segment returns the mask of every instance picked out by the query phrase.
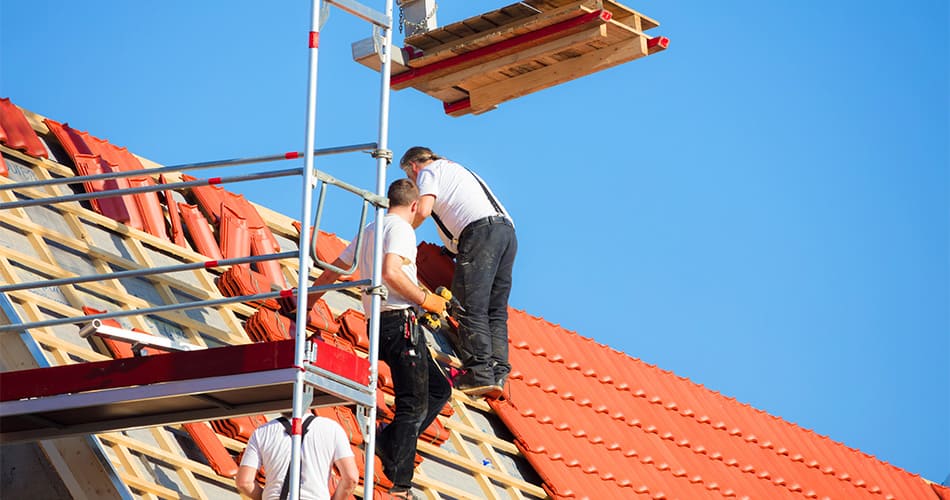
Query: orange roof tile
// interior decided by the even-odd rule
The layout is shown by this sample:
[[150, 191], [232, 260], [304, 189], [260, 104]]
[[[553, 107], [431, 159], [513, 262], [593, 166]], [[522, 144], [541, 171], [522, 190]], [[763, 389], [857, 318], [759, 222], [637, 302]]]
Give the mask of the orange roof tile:
[[48, 152], [19, 107], [13, 104], [9, 98], [1, 98], [0, 103], [0, 143], [6, 144], [10, 148], [22, 151], [32, 156], [47, 158]]
[[556, 498], [631, 498], [633, 493], [651, 498], [838, 498], [871, 499], [906, 498], [934, 499], [936, 494], [921, 478], [836, 442], [721, 395], [690, 381], [520, 311], [511, 310], [509, 320], [512, 372], [505, 399], [490, 403], [516, 436], [517, 443], [545, 481], [545, 488]]

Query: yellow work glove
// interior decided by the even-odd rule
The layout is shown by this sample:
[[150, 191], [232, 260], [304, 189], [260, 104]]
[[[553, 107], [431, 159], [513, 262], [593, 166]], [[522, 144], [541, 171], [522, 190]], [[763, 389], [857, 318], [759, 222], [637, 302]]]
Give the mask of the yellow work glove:
[[442, 315], [446, 310], [448, 302], [446, 299], [433, 293], [426, 291], [424, 299], [420, 305], [424, 310]]

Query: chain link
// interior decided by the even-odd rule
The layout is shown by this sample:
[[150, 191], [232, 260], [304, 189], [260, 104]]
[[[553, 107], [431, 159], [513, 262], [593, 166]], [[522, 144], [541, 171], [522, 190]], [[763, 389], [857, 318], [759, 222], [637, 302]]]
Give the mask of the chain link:
[[411, 33], [408, 29], [405, 36], [410, 37], [428, 31], [427, 29], [428, 21], [432, 19], [435, 16], [438, 9], [438, 4], [434, 3], [432, 9], [420, 23], [414, 23], [405, 19], [404, 6], [404, 2], [399, 2], [399, 32], [403, 34], [403, 27], [412, 28]]

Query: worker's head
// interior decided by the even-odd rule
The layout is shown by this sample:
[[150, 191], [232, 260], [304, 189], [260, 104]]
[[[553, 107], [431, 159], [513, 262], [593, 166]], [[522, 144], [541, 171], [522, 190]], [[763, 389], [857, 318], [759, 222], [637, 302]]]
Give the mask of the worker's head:
[[419, 192], [414, 182], [408, 179], [399, 179], [390, 184], [387, 195], [389, 199], [390, 209], [404, 207], [408, 209], [413, 209], [419, 198]]
[[430, 148], [420, 146], [416, 146], [408, 149], [402, 157], [400, 161], [400, 167], [406, 174], [408, 178], [415, 180], [418, 174], [418, 170], [428, 162], [442, 158], [434, 153]]

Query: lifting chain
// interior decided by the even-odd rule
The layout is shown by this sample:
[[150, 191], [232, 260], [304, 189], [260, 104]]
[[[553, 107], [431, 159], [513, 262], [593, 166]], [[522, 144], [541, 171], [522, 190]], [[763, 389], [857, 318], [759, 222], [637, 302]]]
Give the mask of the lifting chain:
[[[434, 3], [431, 11], [427, 14], [425, 18], [418, 23], [414, 23], [406, 20], [404, 13], [404, 2], [399, 2], [399, 30], [401, 34], [403, 31], [403, 25], [412, 30], [406, 29], [405, 37], [410, 37], [427, 31], [427, 27], [428, 21], [434, 17], [438, 8], [438, 4]], [[414, 0], [418, 2], [423, 0]]]

